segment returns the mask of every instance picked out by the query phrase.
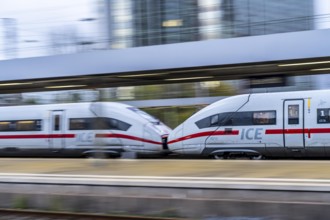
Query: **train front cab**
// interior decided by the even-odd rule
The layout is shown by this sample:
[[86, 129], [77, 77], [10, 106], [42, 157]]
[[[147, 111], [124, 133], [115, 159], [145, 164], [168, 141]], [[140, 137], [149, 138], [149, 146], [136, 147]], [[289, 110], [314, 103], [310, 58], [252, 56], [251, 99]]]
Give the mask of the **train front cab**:
[[235, 134], [236, 131], [226, 129], [218, 124], [222, 122], [223, 116], [218, 113], [226, 113], [236, 111], [242, 107], [249, 99], [249, 95], [238, 95], [240, 96], [235, 96], [221, 100], [210, 105], [193, 115], [180, 125], [174, 129], [169, 136], [168, 143], [169, 148], [173, 153], [195, 155], [208, 155], [222, 146], [226, 144], [226, 140], [219, 138], [219, 136]]

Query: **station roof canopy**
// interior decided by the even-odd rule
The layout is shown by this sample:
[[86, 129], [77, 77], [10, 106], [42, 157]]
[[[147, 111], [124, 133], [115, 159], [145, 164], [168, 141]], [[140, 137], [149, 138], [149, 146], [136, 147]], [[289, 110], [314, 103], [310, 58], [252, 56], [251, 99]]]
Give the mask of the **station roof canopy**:
[[266, 35], [192, 42], [114, 50], [103, 50], [72, 54], [29, 58], [0, 61], [0, 94], [8, 93], [80, 89], [158, 84], [238, 79], [253, 77], [281, 75], [289, 76], [298, 75], [326, 73], [330, 73], [330, 29]]

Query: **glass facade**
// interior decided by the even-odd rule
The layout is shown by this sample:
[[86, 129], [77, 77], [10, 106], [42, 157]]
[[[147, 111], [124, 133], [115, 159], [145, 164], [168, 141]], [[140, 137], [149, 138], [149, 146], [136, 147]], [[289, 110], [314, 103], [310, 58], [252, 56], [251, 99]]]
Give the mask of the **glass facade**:
[[136, 0], [132, 1], [128, 0], [110, 0], [108, 4], [109, 9], [108, 24], [110, 28], [109, 36], [111, 48], [120, 48], [142, 46], [165, 44], [199, 40], [198, 39], [198, 7], [197, 0]]
[[212, 39], [240, 37], [299, 31], [309, 30], [314, 29], [315, 18], [314, 13], [314, 0], [288, 0], [284, 1], [270, 0], [109, 0], [110, 16], [107, 22], [111, 29], [109, 38], [110, 40], [111, 48], [121, 48], [176, 43]]
[[270, 34], [279, 33], [299, 31], [309, 30], [313, 29], [313, 0], [288, 0], [284, 1], [268, 0], [236, 0], [232, 1], [228, 0], [229, 1], [224, 1], [223, 10], [232, 13], [229, 17], [229, 27], [232, 37], [247, 36]]

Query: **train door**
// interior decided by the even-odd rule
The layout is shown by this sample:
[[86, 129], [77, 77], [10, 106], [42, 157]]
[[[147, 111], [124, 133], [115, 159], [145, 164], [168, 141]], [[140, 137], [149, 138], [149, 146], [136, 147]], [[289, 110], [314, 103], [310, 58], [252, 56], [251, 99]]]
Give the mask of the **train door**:
[[305, 147], [304, 122], [304, 101], [303, 99], [299, 100], [284, 100], [284, 123], [283, 121], [284, 129], [284, 145], [285, 147], [293, 150], [294, 149], [301, 149]]
[[62, 110], [56, 110], [51, 112], [50, 123], [50, 148], [54, 151], [56, 151], [62, 149], [64, 146], [65, 148], [65, 139], [63, 136], [65, 132], [64, 129], [64, 111]]

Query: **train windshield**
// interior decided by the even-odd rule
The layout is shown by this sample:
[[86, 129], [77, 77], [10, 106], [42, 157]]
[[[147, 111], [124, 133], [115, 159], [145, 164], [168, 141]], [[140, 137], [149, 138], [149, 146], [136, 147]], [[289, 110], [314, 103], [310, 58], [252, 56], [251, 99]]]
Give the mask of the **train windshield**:
[[127, 108], [129, 109], [136, 113], [145, 119], [154, 124], [160, 124], [160, 121], [154, 117], [147, 113], [137, 108], [131, 107]]

